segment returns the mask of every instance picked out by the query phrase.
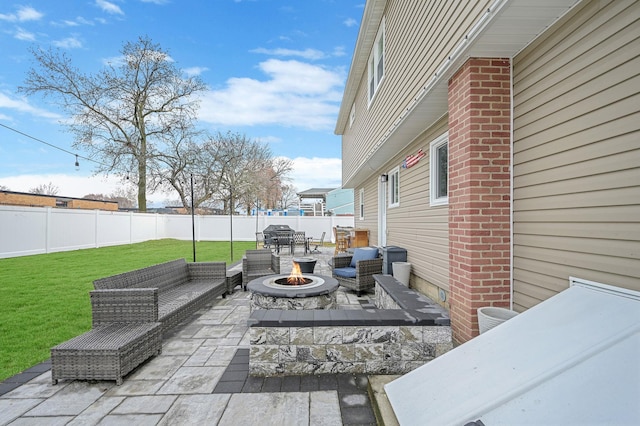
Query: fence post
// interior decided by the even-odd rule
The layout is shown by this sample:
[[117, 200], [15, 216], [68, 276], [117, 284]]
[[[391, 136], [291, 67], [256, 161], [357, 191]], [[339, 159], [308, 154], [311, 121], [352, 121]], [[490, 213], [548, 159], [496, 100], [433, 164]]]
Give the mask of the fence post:
[[51, 222], [52, 208], [50, 207], [46, 207], [45, 209], [46, 213], [45, 224], [45, 253], [50, 253], [51, 235]]
[[97, 248], [99, 247], [99, 227], [100, 225], [99, 220], [100, 210], [96, 209], [94, 217], [95, 217], [94, 226], [94, 239], [95, 239], [94, 243], [94, 247]]

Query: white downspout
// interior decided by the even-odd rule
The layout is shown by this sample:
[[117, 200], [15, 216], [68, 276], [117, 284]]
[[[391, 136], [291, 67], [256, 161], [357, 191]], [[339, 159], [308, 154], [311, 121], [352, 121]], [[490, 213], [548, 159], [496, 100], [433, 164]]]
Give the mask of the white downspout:
[[514, 186], [514, 105], [513, 62], [513, 56], [510, 59], [510, 309], [513, 310], [514, 300], [514, 277], [513, 273], [514, 269]]

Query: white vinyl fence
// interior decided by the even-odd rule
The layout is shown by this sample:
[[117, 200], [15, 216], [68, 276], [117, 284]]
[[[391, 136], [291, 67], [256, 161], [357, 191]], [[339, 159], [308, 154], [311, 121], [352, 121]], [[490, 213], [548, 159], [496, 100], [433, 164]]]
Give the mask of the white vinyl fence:
[[[186, 240], [192, 240], [192, 219], [190, 215], [177, 215], [89, 210], [9, 206], [0, 205], [0, 258], [4, 258], [89, 248], [127, 244], [151, 240], [167, 238]], [[298, 231], [305, 231], [307, 236], [320, 239], [322, 232], [326, 232], [325, 241], [332, 241], [334, 226], [354, 226], [354, 217], [334, 216], [317, 217], [305, 216], [232, 216], [215, 216], [194, 216], [195, 236], [197, 241], [229, 241], [233, 235], [233, 241], [255, 241], [255, 233], [272, 224], [285, 224]]]

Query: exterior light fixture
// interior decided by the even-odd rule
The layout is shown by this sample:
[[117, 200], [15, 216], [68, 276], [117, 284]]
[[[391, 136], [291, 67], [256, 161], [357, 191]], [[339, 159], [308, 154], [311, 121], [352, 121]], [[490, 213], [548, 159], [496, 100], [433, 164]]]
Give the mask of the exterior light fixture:
[[381, 174], [380, 178], [380, 182], [385, 183], [388, 181], [388, 175], [386, 174]]

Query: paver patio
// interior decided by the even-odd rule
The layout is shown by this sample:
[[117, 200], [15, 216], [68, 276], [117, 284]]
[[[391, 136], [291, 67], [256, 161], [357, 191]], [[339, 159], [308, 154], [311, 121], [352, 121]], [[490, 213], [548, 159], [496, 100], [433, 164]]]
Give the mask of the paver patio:
[[[301, 425], [376, 424], [367, 392], [367, 378], [363, 375], [347, 375], [297, 376], [260, 378], [248, 376], [249, 336], [247, 322], [250, 311], [250, 294], [236, 287], [234, 294], [224, 299], [220, 298], [199, 311], [177, 328], [163, 343], [162, 354], [152, 358], [128, 375], [121, 387], [107, 381], [91, 382], [63, 380], [53, 387], [46, 362], [31, 371], [8, 380], [0, 388], [7, 392], [0, 396], [0, 425], [58, 425], [122, 424], [151, 425], [199, 424], [239, 425], [246, 424]], [[360, 309], [370, 303], [369, 294], [359, 298], [354, 294], [340, 289], [337, 302], [342, 309]], [[320, 254], [312, 254], [318, 261], [315, 274], [331, 275], [327, 262], [333, 254], [333, 248], [325, 247]], [[281, 254], [281, 272], [288, 273], [291, 269], [291, 255]], [[25, 382], [9, 391], [12, 380]]]

